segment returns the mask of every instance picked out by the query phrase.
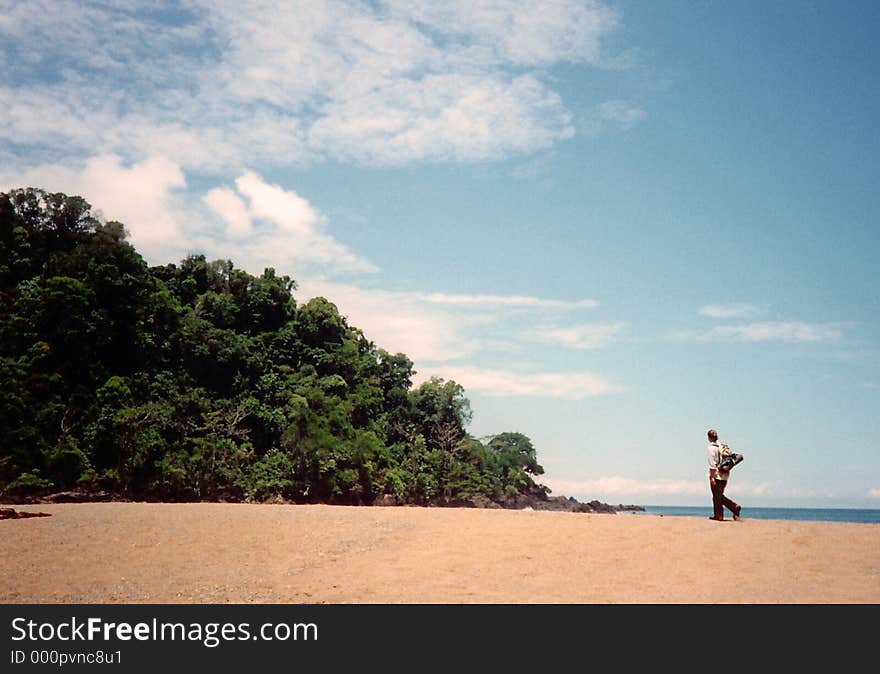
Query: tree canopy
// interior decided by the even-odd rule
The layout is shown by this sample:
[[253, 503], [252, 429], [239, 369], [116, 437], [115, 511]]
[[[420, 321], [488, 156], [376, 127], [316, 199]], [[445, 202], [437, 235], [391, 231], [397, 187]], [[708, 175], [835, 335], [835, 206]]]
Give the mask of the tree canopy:
[[83, 198], [31, 188], [0, 193], [0, 496], [17, 496], [76, 488], [168, 500], [261, 500], [280, 498], [296, 502], [371, 503], [384, 496], [405, 504], [481, 498], [501, 503], [521, 495], [545, 496], [549, 491], [532, 480], [543, 472], [530, 439], [519, 433], [503, 432], [482, 443], [467, 432], [472, 413], [463, 388], [455, 381], [433, 378], [414, 388], [413, 362], [403, 353], [390, 354], [373, 343], [323, 296], [298, 306], [294, 299], [295, 281], [268, 268], [258, 277], [236, 268], [232, 262], [192, 255], [175, 264], [150, 267], [128, 241], [122, 223], [98, 221]]

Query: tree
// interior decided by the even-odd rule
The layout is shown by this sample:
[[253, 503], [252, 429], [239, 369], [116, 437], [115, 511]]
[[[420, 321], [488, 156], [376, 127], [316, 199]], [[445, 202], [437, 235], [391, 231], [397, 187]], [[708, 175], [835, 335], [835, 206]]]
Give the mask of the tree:
[[537, 462], [536, 451], [530, 439], [521, 433], [515, 432], [504, 432], [492, 437], [487, 444], [487, 448], [495, 453], [503, 466], [509, 470], [521, 470], [532, 475], [540, 475], [544, 473], [543, 469]]
[[438, 377], [432, 377], [412, 392], [412, 402], [417, 423], [423, 429], [428, 446], [453, 453], [466, 436], [466, 427], [472, 417], [469, 399], [465, 397], [463, 387], [452, 380], [446, 381]]

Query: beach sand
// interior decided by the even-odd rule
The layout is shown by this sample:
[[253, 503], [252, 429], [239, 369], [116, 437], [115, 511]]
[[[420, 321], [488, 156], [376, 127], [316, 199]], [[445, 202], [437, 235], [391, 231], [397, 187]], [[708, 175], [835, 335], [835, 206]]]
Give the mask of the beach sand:
[[453, 508], [304, 506], [291, 505], [94, 503], [13, 506], [18, 510], [52, 513], [50, 517], [0, 521], [0, 603], [308, 603], [576, 603], [880, 603], [880, 525], [866, 524], [754, 520], [714, 522], [706, 518]]

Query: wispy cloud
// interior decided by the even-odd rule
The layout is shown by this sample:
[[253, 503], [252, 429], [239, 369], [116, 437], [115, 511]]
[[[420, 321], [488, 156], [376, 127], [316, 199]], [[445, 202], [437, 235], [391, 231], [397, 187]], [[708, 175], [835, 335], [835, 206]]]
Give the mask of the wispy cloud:
[[461, 294], [428, 293], [419, 295], [420, 299], [431, 303], [464, 306], [496, 306], [556, 309], [590, 309], [598, 306], [598, 302], [592, 299], [570, 300], [562, 300], [542, 298], [531, 296], [517, 296]]
[[880, 487], [878, 487], [869, 489], [865, 496], [868, 498], [875, 499], [880, 499]]
[[812, 323], [800, 321], [767, 321], [717, 326], [709, 330], [681, 331], [675, 333], [674, 338], [681, 341], [698, 342], [742, 343], [784, 342], [793, 343], [813, 343], [834, 341], [843, 337], [847, 323], [834, 322], [820, 323]]
[[753, 316], [758, 313], [758, 309], [752, 305], [747, 303], [730, 303], [726, 304], [705, 305], [699, 311], [700, 315], [713, 318], [727, 319], [734, 318], [745, 318]]
[[623, 100], [610, 100], [599, 105], [597, 109], [597, 117], [603, 122], [612, 123], [622, 129], [630, 129], [645, 119], [646, 115], [644, 110], [633, 104]]
[[578, 123], [580, 132], [587, 136], [595, 136], [612, 129], [626, 131], [633, 128], [642, 122], [647, 116], [646, 111], [634, 103], [620, 99], [615, 99], [602, 102], [581, 116]]
[[414, 382], [419, 383], [433, 376], [454, 380], [470, 391], [478, 391], [488, 395], [507, 396], [541, 396], [576, 400], [599, 395], [621, 392], [624, 388], [603, 377], [589, 372], [570, 371], [526, 373], [503, 370], [463, 366], [444, 365], [419, 367]]
[[[393, 352], [402, 351], [419, 364], [445, 362], [480, 353], [517, 350], [513, 336], [505, 341], [487, 335], [486, 326], [505, 320], [532, 322], [536, 312], [570, 312], [595, 306], [596, 300], [563, 300], [530, 296], [512, 296], [481, 294], [456, 294], [397, 291], [391, 291], [312, 278], [302, 279], [296, 294], [298, 301], [303, 302], [315, 296], [323, 296], [332, 300], [351, 324], [364, 330], [368, 337], [381, 347]], [[519, 334], [521, 331], [511, 331], [511, 335]]]
[[719, 326], [706, 333], [707, 339], [714, 340], [740, 342], [760, 342], [773, 341], [796, 342], [815, 342], [839, 339], [843, 334], [843, 325], [839, 323], [808, 323], [797, 321], [770, 321], [730, 326]]
[[[687, 341], [745, 343], [772, 342], [823, 342], [836, 340], [842, 337], [847, 324], [839, 322], [808, 322], [797, 320], [773, 320], [771, 321], [757, 321], [718, 325], [708, 330], [682, 331], [677, 334], [678, 338]], [[757, 307], [749, 303], [722, 303], [702, 306], [698, 311], [701, 316], [716, 319], [743, 319], [762, 313]]]
[[450, 0], [440, 3], [429, 0], [392, 0], [388, 3], [394, 14], [427, 26], [434, 30], [455, 36], [457, 47], [480, 47], [486, 51], [484, 58], [521, 65], [537, 65], [563, 61], [584, 61], [601, 66], [602, 58], [601, 41], [606, 33], [618, 27], [618, 19], [612, 11], [601, 3], [595, 2], [513, 3], [502, 0], [488, 0], [477, 3], [467, 0]]
[[[479, 3], [330, 0], [305, 0], [269, 4], [244, 0], [195, 0], [189, 3], [82, 3], [71, 0], [35, 0], [5, 6], [0, 30], [0, 106], [4, 111], [0, 143], [26, 144], [47, 162], [89, 154], [117, 154], [130, 163], [158, 153], [188, 170], [241, 170], [259, 160], [269, 166], [329, 158], [383, 165], [425, 160], [480, 160], [498, 158], [552, 146], [575, 133], [571, 115], [546, 73], [549, 65], [566, 62], [602, 67], [614, 61], [603, 53], [603, 39], [619, 27], [615, 13], [603, 3], [560, 0], [549, 5], [491, 0]], [[625, 126], [638, 117], [638, 112], [613, 105], [606, 113]]]
[[568, 327], [556, 328], [538, 329], [530, 333], [529, 337], [536, 341], [563, 346], [568, 348], [585, 350], [601, 348], [608, 345], [627, 325], [621, 322], [603, 323], [580, 324]]

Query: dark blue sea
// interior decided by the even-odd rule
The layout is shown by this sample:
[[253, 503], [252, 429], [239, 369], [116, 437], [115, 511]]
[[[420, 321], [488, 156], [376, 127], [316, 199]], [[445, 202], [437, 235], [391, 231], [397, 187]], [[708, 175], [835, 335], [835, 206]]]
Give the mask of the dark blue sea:
[[[741, 518], [810, 521], [847, 522], [880, 524], [880, 509], [822, 508], [755, 507], [751, 508], [743, 507]], [[644, 506], [647, 514], [670, 516], [690, 516], [709, 517], [712, 513], [711, 506]], [[730, 517], [729, 513], [725, 512], [725, 517]]]

